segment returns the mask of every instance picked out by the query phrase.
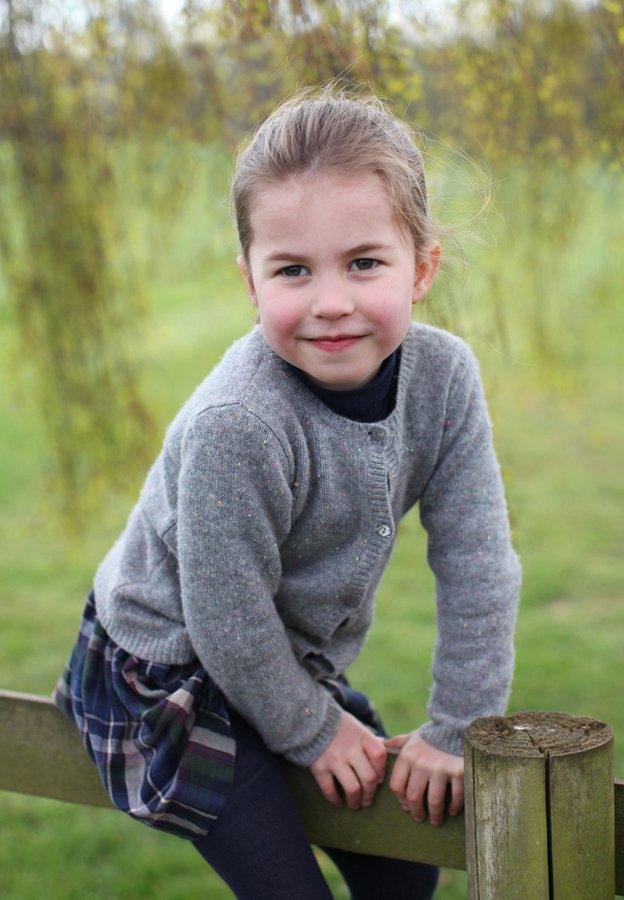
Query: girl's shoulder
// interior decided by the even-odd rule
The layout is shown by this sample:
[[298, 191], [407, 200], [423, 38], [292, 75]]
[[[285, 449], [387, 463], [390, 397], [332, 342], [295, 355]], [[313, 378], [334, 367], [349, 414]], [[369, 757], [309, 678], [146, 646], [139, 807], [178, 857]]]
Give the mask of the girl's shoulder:
[[250, 413], [255, 413], [261, 418], [271, 420], [277, 417], [280, 409], [284, 404], [284, 373], [286, 365], [265, 340], [259, 325], [255, 325], [250, 331], [233, 341], [212, 369], [194, 389], [168, 426], [165, 437], [165, 446], [176, 455], [187, 431], [199, 418], [208, 419], [211, 410], [215, 410], [215, 417], [220, 419], [223, 408], [243, 408]]
[[428, 323], [412, 321], [404, 343], [404, 352], [410, 359], [415, 377], [430, 381], [439, 379], [446, 380], [476, 361], [474, 351], [467, 340], [448, 330]]
[[447, 352], [456, 355], [470, 349], [469, 342], [457, 334], [441, 327], [428, 323], [417, 321], [411, 321], [408, 333], [412, 341], [420, 346], [429, 347], [441, 353]]

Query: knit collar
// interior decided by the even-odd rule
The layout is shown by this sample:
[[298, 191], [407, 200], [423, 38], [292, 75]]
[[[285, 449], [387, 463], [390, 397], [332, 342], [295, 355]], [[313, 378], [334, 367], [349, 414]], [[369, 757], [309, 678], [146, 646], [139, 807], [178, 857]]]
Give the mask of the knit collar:
[[391, 355], [384, 359], [376, 376], [368, 383], [358, 388], [343, 390], [331, 390], [318, 385], [302, 370], [286, 361], [287, 368], [301, 381], [324, 403], [334, 412], [342, 416], [362, 422], [371, 422], [383, 419], [391, 409], [395, 399], [401, 353], [400, 345]]

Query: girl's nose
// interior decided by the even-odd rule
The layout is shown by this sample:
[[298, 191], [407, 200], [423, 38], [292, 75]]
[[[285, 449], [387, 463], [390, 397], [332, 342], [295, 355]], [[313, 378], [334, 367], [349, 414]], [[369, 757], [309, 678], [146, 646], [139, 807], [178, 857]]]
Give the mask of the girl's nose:
[[317, 284], [312, 289], [312, 299], [310, 305], [310, 310], [313, 315], [331, 318], [351, 313], [355, 310], [355, 304], [350, 294], [349, 287], [335, 278], [318, 279]]

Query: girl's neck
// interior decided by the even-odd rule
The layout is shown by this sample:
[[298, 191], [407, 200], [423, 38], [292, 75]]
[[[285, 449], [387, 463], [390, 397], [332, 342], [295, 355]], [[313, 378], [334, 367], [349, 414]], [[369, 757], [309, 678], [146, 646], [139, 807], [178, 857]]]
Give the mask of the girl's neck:
[[383, 361], [377, 374], [372, 381], [362, 387], [348, 390], [329, 390], [314, 383], [304, 371], [287, 362], [289, 369], [322, 401], [338, 414], [359, 421], [377, 421], [386, 417], [393, 408], [400, 363], [401, 346]]

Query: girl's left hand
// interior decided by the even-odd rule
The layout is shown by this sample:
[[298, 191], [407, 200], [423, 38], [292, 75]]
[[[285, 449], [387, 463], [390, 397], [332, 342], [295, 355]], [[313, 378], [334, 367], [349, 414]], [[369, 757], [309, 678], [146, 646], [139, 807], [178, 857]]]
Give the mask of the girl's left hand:
[[426, 742], [417, 731], [407, 733], [383, 740], [387, 748], [400, 748], [400, 753], [395, 761], [389, 786], [398, 798], [402, 808], [410, 813], [415, 820], [421, 822], [425, 820], [424, 795], [426, 790], [431, 825], [441, 825], [444, 818], [444, 805], [447, 783], [450, 779], [452, 788], [452, 801], [448, 811], [452, 815], [458, 814], [464, 806], [464, 757], [444, 752]]

